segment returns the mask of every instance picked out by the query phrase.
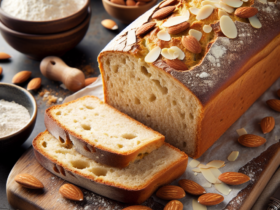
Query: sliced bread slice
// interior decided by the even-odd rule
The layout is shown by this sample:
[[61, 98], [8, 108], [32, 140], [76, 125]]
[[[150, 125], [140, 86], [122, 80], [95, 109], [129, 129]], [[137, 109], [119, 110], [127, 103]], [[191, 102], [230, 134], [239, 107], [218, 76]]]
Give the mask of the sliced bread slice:
[[62, 142], [67, 142], [72, 141], [77, 151], [87, 157], [101, 163], [109, 166], [123, 168], [129, 165], [129, 163], [141, 158], [145, 155], [160, 147], [164, 142], [164, 136], [122, 113], [93, 96], [86, 96], [76, 100], [65, 104], [54, 106], [46, 110], [45, 117], [45, 123], [46, 127], [51, 134]]
[[47, 131], [46, 131], [39, 134], [33, 141], [34, 153], [39, 163], [48, 170], [54, 174], [68, 181], [87, 189], [99, 194], [118, 201], [126, 203], [142, 203], [160, 186], [166, 184], [179, 177], [186, 169], [188, 160], [188, 156], [183, 152], [176, 148], [166, 143], [158, 149], [153, 151], [142, 159], [130, 164], [128, 167], [122, 169], [106, 166], [96, 162], [82, 155], [75, 150], [71, 144], [66, 145], [56, 139]]

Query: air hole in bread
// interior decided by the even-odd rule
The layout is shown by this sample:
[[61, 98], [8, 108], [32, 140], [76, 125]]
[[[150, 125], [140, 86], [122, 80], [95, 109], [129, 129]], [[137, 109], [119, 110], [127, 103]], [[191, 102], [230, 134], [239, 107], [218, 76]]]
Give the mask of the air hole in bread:
[[59, 140], [61, 143], [65, 143], [65, 140], [61, 137], [59, 135]]
[[184, 122], [183, 127], [184, 130], [185, 128], [186, 130], [187, 126]]
[[110, 78], [108, 74], [106, 78], [107, 80], [108, 82]]
[[60, 173], [57, 167], [56, 166], [55, 164], [53, 167], [53, 169], [56, 173]]
[[110, 65], [110, 60], [109, 57], [106, 61], [106, 65]]
[[119, 66], [117, 65], [112, 65], [112, 71], [115, 73], [119, 72], [118, 71]]
[[99, 116], [99, 113], [96, 113], [93, 115], [98, 116]]
[[77, 169], [80, 169], [81, 170], [86, 168], [89, 167], [89, 163], [85, 161], [81, 160], [75, 160], [71, 161], [72, 168], [73, 167]]
[[113, 88], [113, 83], [110, 83], [111, 88]]
[[75, 123], [79, 122], [78, 121], [74, 119], [73, 122]]
[[99, 177], [100, 176], [106, 176], [107, 172], [107, 170], [102, 168], [93, 168], [89, 170], [91, 172], [95, 175]]
[[82, 107], [78, 108], [81, 110], [84, 110], [84, 108]]
[[110, 169], [110, 172], [114, 173], [112, 172], [116, 171], [114, 169]]
[[152, 102], [156, 100], [156, 96], [153, 94], [151, 94], [149, 98], [149, 101]]
[[67, 110], [69, 114], [70, 113], [72, 112], [72, 109], [69, 109]]
[[172, 103], [175, 107], [177, 104], [178, 103], [174, 100], [173, 99]]
[[81, 124], [82, 128], [85, 130], [91, 130], [91, 126], [86, 124]]
[[186, 142], [183, 142], [183, 147], [186, 147], [187, 146]]
[[149, 118], [152, 116], [148, 115], [146, 116]]
[[61, 111], [59, 111], [55, 113], [57, 114], [55, 115], [59, 115], [57, 116], [61, 115]]
[[167, 94], [168, 93], [168, 89], [165, 87], [164, 87], [161, 85], [159, 80], [153, 80], [155, 79], [152, 80], [159, 89], [160, 90], [162, 94]]
[[135, 104], [140, 104], [141, 103], [139, 99], [136, 97], [134, 101]]
[[133, 134], [125, 133], [127, 134], [124, 134], [120, 137], [122, 137], [129, 140], [136, 138], [137, 136]]
[[139, 145], [141, 142], [142, 141], [137, 141], [137, 145]]
[[84, 105], [86, 108], [91, 110], [95, 108], [89, 105], [84, 104]]
[[122, 58], [121, 61], [122, 64], [126, 64], [126, 58]]
[[123, 148], [123, 145], [122, 144], [117, 144], [118, 148], [121, 148], [119, 149]]
[[60, 171], [63, 176], [66, 176], [64, 168], [60, 166]]
[[194, 119], [194, 117], [192, 113], [190, 113], [189, 116], [190, 119]]
[[45, 149], [47, 146], [47, 142], [44, 141], [42, 144], [42, 145]]
[[55, 153], [62, 154], [67, 154], [68, 152], [64, 150], [56, 150]]
[[141, 74], [142, 72], [145, 76], [150, 77], [151, 77], [151, 75], [148, 71], [146, 67], [142, 66], [141, 67]]
[[185, 119], [185, 113], [180, 113], [180, 117], [183, 119]]
[[98, 140], [96, 139], [93, 141], [98, 142]]

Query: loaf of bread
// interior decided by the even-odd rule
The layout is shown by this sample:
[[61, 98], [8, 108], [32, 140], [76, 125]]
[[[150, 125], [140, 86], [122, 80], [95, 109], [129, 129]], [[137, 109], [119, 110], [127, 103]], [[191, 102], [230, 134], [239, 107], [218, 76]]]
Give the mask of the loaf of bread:
[[280, 77], [280, 2], [263, 0], [236, 1], [220, 0], [215, 1], [180, 0], [176, 1], [165, 1], [149, 11], [129, 26], [105, 47], [98, 58], [104, 86], [105, 102], [164, 135], [167, 142], [179, 148], [195, 159], [200, 157], [258, 98], [262, 94]]
[[98, 162], [109, 166], [123, 168], [129, 165], [129, 163], [142, 158], [154, 150], [160, 147], [164, 142], [164, 136], [159, 133], [154, 131], [122, 113], [93, 96], [86, 96], [64, 104], [51, 107], [45, 111], [45, 123], [46, 127], [51, 134], [62, 142], [67, 142], [72, 141], [77, 151], [83, 155]]
[[142, 159], [130, 164], [128, 167], [122, 169], [106, 166], [96, 162], [82, 155], [76, 151], [70, 141], [70, 144], [62, 143], [55, 138], [47, 131], [44, 132], [39, 134], [33, 141], [34, 152], [37, 160], [44, 167], [52, 173], [72, 183], [109, 198], [126, 203], [142, 203], [160, 186], [168, 183], [182, 175], [186, 169], [188, 160], [188, 156], [183, 152], [165, 142], [159, 149], [153, 151]]

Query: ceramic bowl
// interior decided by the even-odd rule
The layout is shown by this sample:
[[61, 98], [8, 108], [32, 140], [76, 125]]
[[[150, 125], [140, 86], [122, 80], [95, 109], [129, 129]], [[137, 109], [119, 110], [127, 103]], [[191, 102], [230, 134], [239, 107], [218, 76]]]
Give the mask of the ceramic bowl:
[[88, 29], [90, 21], [91, 11], [90, 7], [88, 7], [88, 11], [87, 16], [84, 21], [74, 28], [62, 33], [50, 34], [43, 35], [22, 33], [11, 29], [6, 26], [2, 23], [0, 23], [0, 30], [2, 35], [8, 44], [15, 49], [20, 52], [25, 54], [30, 57], [38, 60], [50, 55], [57, 56], [61, 56], [74, 47], [82, 40], [86, 33]]
[[37, 105], [35, 100], [33, 96], [26, 90], [25, 89], [15, 85], [6, 83], [0, 83], [0, 100], [3, 99], [6, 101], [13, 101], [25, 107], [28, 111], [31, 117], [28, 123], [21, 129], [16, 132], [6, 136], [2, 137], [0, 137], [0, 153], [19, 146], [23, 144], [28, 138], [33, 130], [36, 121], [37, 113]]
[[121, 22], [125, 24], [129, 24], [130, 23], [136, 19], [141, 15], [154, 6], [157, 2], [157, 0], [153, 0], [144, 5], [140, 6], [129, 6], [121, 5], [113, 3], [108, 0], [102, 0], [103, 4], [104, 7], [108, 14], [109, 14], [113, 17], [121, 21]]
[[[90, 0], [86, 0], [86, 3], [82, 9], [72, 15], [68, 16], [67, 17], [54, 20], [44, 21], [32, 21], [19, 19], [10, 15], [4, 11], [3, 11], [0, 6], [0, 21], [6, 26], [12, 30], [23, 33], [32, 34], [51, 34], [58, 33], [69, 30], [76, 27], [77, 26], [82, 23], [88, 14], [88, 8], [90, 4]], [[2, 1], [3, 0], [0, 0], [0, 5]]]

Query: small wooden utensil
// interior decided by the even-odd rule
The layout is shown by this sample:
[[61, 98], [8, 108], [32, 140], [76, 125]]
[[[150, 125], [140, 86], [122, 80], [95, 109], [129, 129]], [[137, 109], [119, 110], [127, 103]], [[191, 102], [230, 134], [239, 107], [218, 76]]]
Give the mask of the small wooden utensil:
[[60, 81], [65, 85], [67, 89], [74, 92], [79, 90], [85, 86], [85, 78], [84, 74], [81, 70], [67, 66], [60, 58], [54, 56], [50, 56], [45, 58], [41, 61], [40, 68], [42, 74], [49, 79], [56, 81]]

